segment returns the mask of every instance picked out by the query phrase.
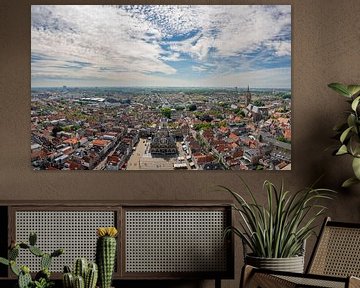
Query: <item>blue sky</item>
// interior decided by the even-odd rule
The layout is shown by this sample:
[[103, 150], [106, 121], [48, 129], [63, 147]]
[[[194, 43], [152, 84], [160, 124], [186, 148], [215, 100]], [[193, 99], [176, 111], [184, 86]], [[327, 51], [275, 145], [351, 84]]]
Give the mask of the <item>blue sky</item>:
[[71, 86], [151, 86], [236, 87], [285, 88], [291, 88], [291, 5], [222, 5], [169, 6], [163, 5], [100, 6], [68, 5], [33, 5], [31, 9], [31, 69], [32, 87]]

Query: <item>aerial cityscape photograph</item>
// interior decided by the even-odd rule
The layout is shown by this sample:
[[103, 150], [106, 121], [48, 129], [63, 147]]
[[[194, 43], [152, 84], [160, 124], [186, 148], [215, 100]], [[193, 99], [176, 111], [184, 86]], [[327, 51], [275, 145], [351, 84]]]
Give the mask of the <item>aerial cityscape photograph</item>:
[[138, 170], [291, 170], [291, 5], [50, 5], [31, 5], [31, 167], [35, 170], [106, 170], [115, 171]]

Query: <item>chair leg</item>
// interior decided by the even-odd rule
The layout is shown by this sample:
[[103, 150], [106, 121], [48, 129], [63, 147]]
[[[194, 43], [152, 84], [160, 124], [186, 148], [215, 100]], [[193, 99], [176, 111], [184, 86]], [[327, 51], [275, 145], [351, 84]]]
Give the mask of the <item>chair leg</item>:
[[245, 288], [249, 285], [254, 269], [255, 268], [249, 265], [244, 265], [244, 268], [243, 266], [241, 276], [239, 288]]

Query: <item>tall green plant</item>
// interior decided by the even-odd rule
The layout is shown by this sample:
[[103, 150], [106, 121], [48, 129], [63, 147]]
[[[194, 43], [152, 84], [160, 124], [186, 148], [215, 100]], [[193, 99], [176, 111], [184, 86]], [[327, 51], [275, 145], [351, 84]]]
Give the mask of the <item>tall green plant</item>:
[[296, 256], [301, 254], [304, 241], [313, 233], [316, 226], [314, 222], [318, 217], [324, 213], [326, 207], [318, 204], [318, 200], [325, 199], [332, 199], [331, 195], [334, 191], [327, 189], [320, 189], [306, 188], [294, 193], [285, 190], [283, 185], [278, 189], [274, 184], [269, 181], [265, 181], [264, 185], [267, 195], [267, 205], [263, 207], [256, 199], [250, 188], [244, 182], [246, 193], [250, 196], [251, 202], [247, 201], [239, 194], [226, 187], [220, 186], [230, 193], [237, 202], [232, 206], [240, 214], [240, 227], [229, 227], [225, 232], [227, 233], [232, 232], [243, 240], [244, 244], [248, 246], [252, 252], [253, 256], [271, 258], [284, 258]]
[[115, 262], [116, 256], [116, 248], [117, 244], [116, 237], [118, 233], [117, 229], [114, 227], [101, 227], [97, 229], [98, 240], [97, 238], [96, 253], [96, 259], [99, 270], [99, 288], [111, 288], [112, 276], [114, 269]]
[[347, 121], [335, 127], [334, 129], [337, 133], [340, 141], [340, 145], [336, 151], [335, 150], [335, 155], [344, 155], [348, 154], [353, 157], [352, 164], [353, 171], [354, 173], [354, 177], [352, 177], [343, 182], [342, 187], [348, 187], [354, 184], [360, 183], [360, 110], [359, 106], [360, 98], [360, 85], [346, 85], [338, 83], [332, 83], [328, 85], [328, 86], [339, 94], [347, 98], [347, 102], [350, 104], [351, 108], [347, 113]]

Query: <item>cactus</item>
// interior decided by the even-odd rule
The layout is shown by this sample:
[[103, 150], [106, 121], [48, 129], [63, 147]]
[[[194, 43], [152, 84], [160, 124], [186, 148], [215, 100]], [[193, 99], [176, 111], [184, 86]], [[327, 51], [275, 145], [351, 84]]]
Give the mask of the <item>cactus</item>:
[[71, 273], [71, 268], [69, 266], [65, 265], [63, 269], [63, 273]]
[[87, 259], [83, 258], [78, 258], [75, 262], [74, 270], [74, 274], [77, 276], [81, 276], [84, 280], [85, 278], [86, 273], [88, 266], [87, 268], [88, 264]]
[[29, 243], [31, 246], [35, 246], [37, 241], [37, 237], [36, 233], [32, 232], [31, 232], [29, 236]]
[[69, 266], [64, 266], [63, 280], [63, 284], [64, 288], [79, 288], [76, 285], [80, 287], [87, 288], [95, 288], [97, 283], [98, 273], [97, 265], [95, 263], [91, 263], [87, 264], [88, 263], [87, 259], [83, 258], [77, 258], [74, 264], [74, 272], [72, 273]]
[[35, 246], [31, 246], [28, 248], [31, 253], [36, 256], [39, 257], [43, 256], [44, 253], [37, 247]]
[[17, 266], [15, 261], [13, 260], [12, 260], [9, 262], [10, 266], [10, 267], [13, 273], [17, 276], [19, 276], [19, 275], [21, 271], [19, 267]]
[[21, 271], [19, 275], [18, 282], [18, 284], [19, 288], [28, 288], [32, 282], [32, 280], [31, 276], [29, 272], [29, 268], [27, 266], [26, 268], [28, 269], [24, 269], [23, 270], [24, 266]]
[[45, 268], [49, 269], [51, 264], [52, 258], [50, 254], [46, 253], [45, 252], [41, 258], [41, 264], [40, 262], [41, 269], [45, 269]]
[[[49, 268], [53, 257], [59, 256], [63, 253], [63, 249], [59, 249], [50, 254], [45, 253], [35, 246], [37, 237], [35, 233], [31, 233], [29, 237], [29, 244], [23, 242], [17, 243], [15, 241], [11, 241], [11, 244], [8, 253], [8, 259], [0, 257], [0, 263], [10, 266], [12, 271], [18, 278], [18, 284], [19, 288], [39, 287], [51, 287], [52, 282], [50, 280], [50, 273]], [[32, 280], [29, 267], [25, 266], [19, 267], [16, 262], [20, 249], [28, 250], [29, 252], [38, 257], [41, 257], [41, 264], [40, 262], [41, 270], [35, 275], [35, 281]]]
[[0, 263], [8, 266], [10, 263], [8, 259], [1, 257], [0, 258]]
[[85, 284], [85, 288], [95, 288], [96, 286], [97, 281], [98, 277], [98, 267], [96, 263], [89, 263], [87, 273], [86, 271]]
[[19, 247], [23, 249], [29, 249], [30, 247], [31, 246], [27, 244], [22, 242], [22, 243], [19, 244]]
[[62, 278], [63, 282], [63, 287], [66, 288], [73, 288], [74, 286], [74, 277], [72, 273], [66, 272], [68, 273], [64, 273]]
[[74, 277], [73, 286], [75, 288], [85, 288], [85, 285], [84, 280], [82, 276], [77, 275], [77, 276]]
[[8, 251], [8, 256], [9, 260], [11, 260], [15, 261], [19, 254], [19, 247], [17, 244], [16, 246]]
[[59, 249], [55, 250], [55, 251], [51, 253], [51, 257], [57, 257], [64, 253], [64, 250], [62, 249]]
[[108, 227], [106, 228], [98, 228], [97, 233], [99, 237], [97, 240], [96, 255], [96, 259], [99, 270], [99, 283], [100, 288], [110, 288], [112, 279], [112, 276], [114, 269], [116, 254], [116, 238], [117, 232], [116, 228], [112, 227]]
[[[51, 275], [50, 271], [46, 268], [41, 270], [37, 273], [36, 272], [35, 279], [34, 277], [35, 282], [39, 282], [46, 281], [50, 283], [51, 283], [50, 280], [50, 275]], [[37, 287], [39, 286], [34, 286]]]

